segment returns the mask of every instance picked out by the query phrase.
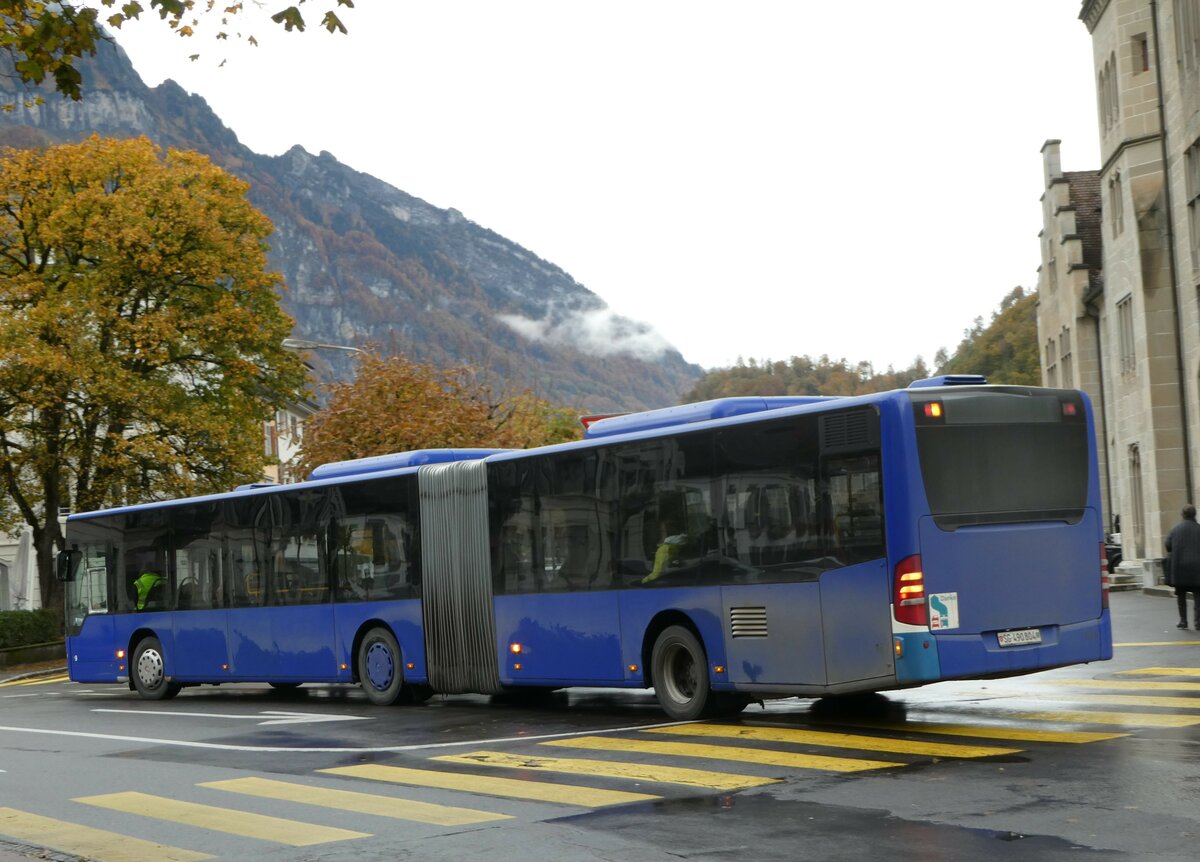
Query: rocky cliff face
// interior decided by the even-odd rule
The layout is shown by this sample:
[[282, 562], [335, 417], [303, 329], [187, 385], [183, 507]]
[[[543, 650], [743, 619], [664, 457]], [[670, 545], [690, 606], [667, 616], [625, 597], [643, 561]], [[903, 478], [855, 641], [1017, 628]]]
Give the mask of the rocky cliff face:
[[[44, 105], [0, 114], [0, 143], [13, 146], [79, 139], [93, 133], [118, 137], [145, 135], [163, 146], [198, 150], [251, 184], [250, 198], [275, 224], [270, 261], [288, 282], [283, 304], [296, 320], [296, 337], [340, 344], [377, 344], [384, 350], [443, 365], [468, 363], [498, 374], [511, 388], [533, 388], [540, 396], [587, 411], [630, 410], [674, 404], [702, 373], [643, 324], [613, 315], [602, 300], [552, 263], [467, 219], [454, 209], [440, 209], [345, 165], [326, 152], [315, 156], [298, 147], [276, 158], [248, 151], [200, 97], [188, 94], [172, 81], [147, 88], [119, 49], [107, 44], [84, 68], [85, 98], [76, 104], [47, 91]], [[323, 353], [313, 360], [329, 376], [351, 373], [347, 357]], [[7, 78], [0, 75], [0, 102], [21, 102]]]

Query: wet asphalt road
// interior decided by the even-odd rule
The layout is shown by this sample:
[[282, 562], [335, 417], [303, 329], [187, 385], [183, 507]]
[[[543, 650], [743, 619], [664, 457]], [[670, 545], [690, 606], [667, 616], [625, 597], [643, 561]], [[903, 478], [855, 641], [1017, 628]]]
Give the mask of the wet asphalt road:
[[1173, 599], [1118, 592], [1112, 596], [1117, 647], [1114, 661], [1007, 680], [943, 684], [841, 704], [792, 699], [749, 708], [735, 721], [672, 726], [645, 693], [586, 690], [534, 704], [455, 696], [419, 707], [374, 708], [354, 689], [317, 686], [283, 694], [258, 685], [190, 688], [172, 702], [145, 703], [125, 689], [42, 680], [0, 685], [0, 862], [42, 847], [57, 848], [48, 858], [346, 860], [645, 860], [1078, 859], [1195, 860], [1200, 854], [1200, 632], [1176, 630]]

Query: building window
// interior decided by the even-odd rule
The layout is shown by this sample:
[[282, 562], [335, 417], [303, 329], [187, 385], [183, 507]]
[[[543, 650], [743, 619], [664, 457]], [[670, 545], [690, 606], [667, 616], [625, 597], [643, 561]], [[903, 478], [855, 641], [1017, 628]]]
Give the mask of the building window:
[[1050, 339], [1047, 343], [1045, 350], [1046, 385], [1050, 387], [1057, 387], [1057, 352], [1054, 338]]
[[1136, 368], [1136, 358], [1134, 348], [1132, 296], [1128, 296], [1117, 303], [1118, 332], [1119, 330], [1118, 341], [1121, 357], [1120, 365], [1122, 373], [1130, 373]]
[[1200, 140], [1196, 140], [1186, 151], [1186, 187], [1187, 205], [1190, 228], [1192, 263], [1194, 270], [1200, 270]]
[[266, 421], [263, 423], [264, 441], [264, 455], [269, 458], [273, 458], [278, 457], [278, 438], [274, 421]]
[[1073, 373], [1072, 351], [1069, 328], [1063, 327], [1060, 338], [1060, 360], [1061, 388], [1075, 388]]
[[1185, 73], [1194, 74], [1200, 64], [1200, 0], [1174, 0], [1174, 25], [1176, 40], [1177, 62], [1183, 66]]
[[1115, 238], [1123, 232], [1123, 193], [1120, 173], [1116, 173], [1109, 181], [1108, 189], [1112, 236]]
[[1114, 127], [1119, 118], [1118, 77], [1115, 51], [1106, 62], [1098, 77], [1099, 114], [1103, 130], [1107, 131]]
[[1150, 66], [1149, 47], [1148, 41], [1146, 33], [1141, 33], [1134, 36], [1131, 43], [1131, 58], [1133, 71], [1134, 75], [1149, 71]]
[[1056, 291], [1058, 284], [1057, 269], [1055, 253], [1055, 244], [1053, 239], [1049, 239], [1047, 243], [1047, 269], [1048, 289], [1052, 292]]

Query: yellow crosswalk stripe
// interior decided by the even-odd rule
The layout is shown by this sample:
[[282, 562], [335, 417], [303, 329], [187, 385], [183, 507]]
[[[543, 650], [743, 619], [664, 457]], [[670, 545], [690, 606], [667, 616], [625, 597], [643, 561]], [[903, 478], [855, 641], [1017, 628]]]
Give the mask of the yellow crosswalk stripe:
[[442, 826], [457, 826], [511, 819], [509, 815], [351, 791], [318, 787], [255, 777], [201, 783], [197, 786], [258, 797], [298, 803]]
[[1075, 679], [1073, 680], [1039, 681], [1039, 685], [1072, 688], [1085, 688], [1108, 689], [1119, 691], [1141, 690], [1146, 691], [1200, 691], [1200, 682], [1190, 682], [1182, 681], [1174, 682], [1154, 681]]
[[855, 772], [900, 766], [904, 763], [852, 758], [844, 758], [729, 746], [603, 737], [578, 737], [545, 742], [544, 745], [581, 749], [591, 749], [628, 753], [694, 757], [795, 768], [839, 772]]
[[980, 725], [946, 724], [934, 722], [873, 722], [866, 720], [854, 720], [844, 724], [857, 727], [903, 732], [1028, 742], [1043, 742], [1076, 744], [1103, 741], [1124, 737], [1129, 734], [1121, 733], [1076, 731], [1065, 731]]
[[1019, 753], [1022, 749], [909, 740], [803, 729], [754, 726], [693, 724], [651, 728], [642, 732], [649, 733], [737, 739], [877, 751], [902, 754], [952, 758], [976, 758]]
[[730, 791], [776, 783], [779, 779], [677, 767], [576, 758], [563, 758], [484, 751], [478, 751], [467, 754], [436, 757], [440, 761], [474, 765], [482, 765], [614, 778], [638, 781], [677, 784], [713, 790]]
[[477, 794], [594, 808], [660, 799], [655, 795], [632, 792], [608, 790], [505, 778], [371, 764], [362, 764], [318, 770], [323, 773], [410, 785], [462, 791]]
[[58, 820], [10, 808], [0, 807], [0, 834], [16, 840], [104, 862], [144, 862], [149, 859], [158, 862], [195, 862], [215, 858], [209, 855], [131, 837], [123, 834]]
[[74, 801], [108, 809], [231, 834], [295, 846], [307, 846], [370, 836], [365, 833], [229, 809], [154, 796], [138, 792], [129, 791], [78, 798]]
[[1200, 668], [1176, 667], [1149, 667], [1145, 668], [1116, 672], [1119, 675], [1143, 675], [1200, 676]]
[[1132, 695], [1072, 693], [1068, 695], [1055, 695], [1054, 697], [1075, 702], [1083, 702], [1130, 706], [1160, 707], [1164, 708], [1190, 710], [1200, 710], [1200, 698], [1186, 697], [1165, 697]]
[[1179, 728], [1200, 724], [1200, 716], [1196, 717], [1164, 714], [1090, 711], [1067, 711], [1028, 712], [1014, 713], [1014, 717], [1031, 720], [1077, 723], [1103, 724], [1121, 726], [1142, 726]]

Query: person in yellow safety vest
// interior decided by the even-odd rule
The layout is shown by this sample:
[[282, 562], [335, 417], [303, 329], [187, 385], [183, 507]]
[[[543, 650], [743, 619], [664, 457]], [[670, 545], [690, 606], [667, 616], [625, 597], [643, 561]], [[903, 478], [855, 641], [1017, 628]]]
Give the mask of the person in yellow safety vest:
[[163, 578], [155, 572], [147, 571], [141, 574], [134, 582], [137, 592], [136, 610], [143, 610], [147, 601], [150, 591], [157, 585], [163, 581]]
[[675, 525], [664, 519], [659, 524], [659, 533], [664, 536], [657, 548], [651, 572], [642, 579], [641, 583], [650, 583], [660, 578], [665, 573], [665, 569], [679, 558], [688, 537], [685, 533], [668, 534]]

